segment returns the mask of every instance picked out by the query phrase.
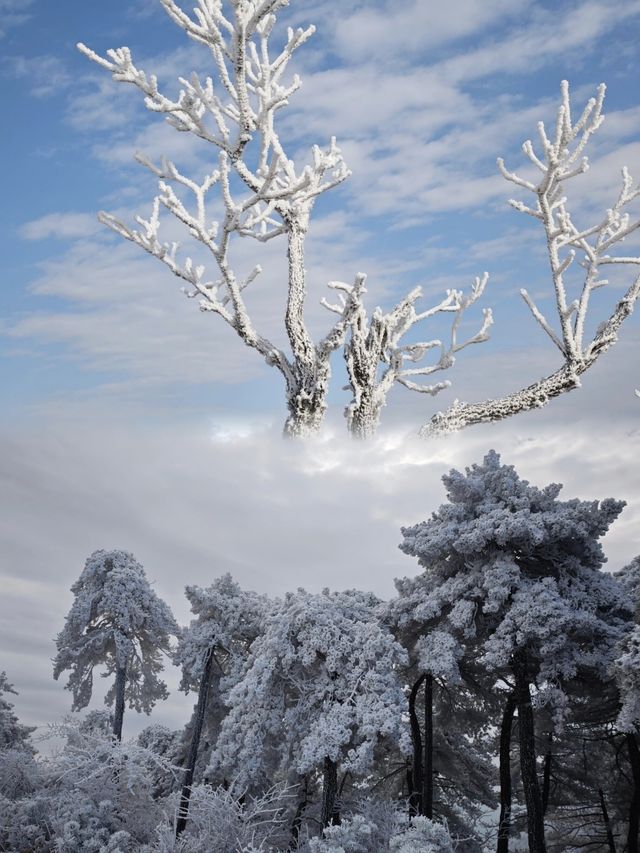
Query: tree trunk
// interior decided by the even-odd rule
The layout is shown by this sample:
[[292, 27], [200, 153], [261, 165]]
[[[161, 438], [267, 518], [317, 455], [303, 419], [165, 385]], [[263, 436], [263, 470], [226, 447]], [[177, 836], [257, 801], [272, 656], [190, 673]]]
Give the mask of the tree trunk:
[[529, 853], [546, 853], [542, 799], [537, 775], [534, 718], [531, 700], [526, 651], [520, 650], [513, 656], [512, 667], [515, 679], [515, 689], [518, 718], [521, 772], [527, 812]]
[[324, 761], [323, 786], [323, 794], [321, 820], [323, 828], [336, 821], [337, 778], [337, 763], [326, 757]]
[[548, 748], [545, 756], [543, 768], [543, 777], [542, 800], [543, 815], [546, 815], [548, 807], [550, 792], [552, 757], [552, 732], [549, 732], [548, 739]]
[[296, 850], [298, 847], [300, 830], [303, 816], [308, 804], [308, 776], [304, 775], [301, 788], [301, 797], [298, 803], [291, 827], [291, 840], [289, 850]]
[[361, 389], [354, 389], [355, 400], [347, 407], [345, 414], [347, 418], [349, 432], [354, 438], [366, 440], [375, 436], [379, 425], [382, 406], [379, 396], [376, 392], [375, 381], [374, 377], [373, 387]]
[[410, 788], [409, 805], [410, 815], [422, 814], [423, 772], [423, 756], [421, 730], [416, 711], [416, 706], [417, 695], [422, 683], [426, 679], [426, 674], [422, 674], [414, 684], [411, 690], [409, 698], [409, 708], [410, 726], [413, 749], [413, 765], [411, 773], [408, 777]]
[[326, 397], [329, 376], [327, 370], [325, 382], [319, 382], [317, 376], [309, 380], [301, 387], [297, 389], [288, 396], [287, 402], [289, 413], [283, 429], [284, 438], [303, 438], [318, 434], [322, 426], [326, 411]]
[[186, 826], [189, 808], [189, 804], [199, 746], [205, 717], [207, 701], [211, 682], [211, 676], [213, 661], [213, 649], [210, 649], [206, 657], [202, 675], [199, 686], [198, 697], [193, 723], [193, 728], [191, 742], [186, 764], [176, 826], [176, 839], [183, 832]]
[[422, 800], [424, 816], [431, 820], [433, 816], [434, 777], [433, 756], [433, 678], [432, 674], [427, 674], [425, 680], [424, 700], [425, 704], [424, 713], [424, 759], [423, 792]]
[[609, 851], [609, 853], [616, 853], [615, 843], [611, 825], [607, 809], [603, 790], [600, 788], [598, 792], [600, 803], [606, 834]]
[[116, 666], [115, 691], [115, 701], [113, 727], [113, 734], [118, 741], [121, 741], [122, 737], [123, 719], [125, 707], [126, 666], [126, 662], [123, 666]]
[[629, 825], [628, 830], [627, 849], [628, 853], [639, 853], [639, 840], [638, 836], [639, 832], [640, 814], [640, 751], [636, 736], [632, 733], [627, 733], [626, 739], [633, 780], [633, 793], [629, 813]]
[[511, 691], [508, 696], [503, 713], [500, 736], [499, 775], [500, 781], [500, 811], [497, 846], [497, 853], [508, 853], [511, 822], [512, 794], [511, 761], [511, 742], [513, 718], [516, 706], [515, 692]]
[[305, 437], [317, 433], [322, 425], [326, 409], [326, 398], [330, 373], [329, 353], [320, 353], [310, 337], [304, 318], [306, 295], [306, 276], [304, 256], [304, 247], [309, 218], [303, 214], [300, 218], [292, 217], [288, 223], [288, 292], [285, 319], [285, 325], [293, 358], [292, 367], [293, 380], [287, 391], [288, 417], [284, 427], [284, 436], [289, 437]]

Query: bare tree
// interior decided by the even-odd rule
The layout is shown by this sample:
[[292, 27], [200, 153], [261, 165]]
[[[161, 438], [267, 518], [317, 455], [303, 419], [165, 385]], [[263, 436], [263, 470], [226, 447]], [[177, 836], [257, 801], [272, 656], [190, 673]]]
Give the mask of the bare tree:
[[[540, 182], [536, 184], [508, 170], [500, 157], [497, 162], [505, 179], [535, 194], [534, 208], [512, 198], [509, 203], [516, 209], [540, 221], [544, 227], [557, 311], [556, 328], [544, 315], [530, 294], [524, 288], [521, 293], [532, 314], [562, 355], [563, 363], [554, 373], [506, 397], [474, 404], [456, 402], [447, 412], [437, 414], [421, 430], [422, 436], [455, 430], [471, 424], [496, 421], [544, 405], [551, 399], [580, 386], [581, 375], [616, 341], [619, 328], [632, 311], [640, 292], [640, 275], [636, 277], [622, 298], [618, 300], [612, 313], [600, 323], [591, 340], [584, 334], [592, 293], [610, 282], [599, 274], [602, 267], [613, 265], [640, 265], [640, 257], [611, 254], [618, 244], [640, 227], [640, 219], [632, 220], [626, 210], [627, 205], [640, 196], [640, 186], [635, 186], [626, 167], [622, 171], [622, 188], [613, 206], [597, 224], [582, 229], [576, 226], [568, 209], [564, 183], [588, 170], [588, 161], [583, 152], [589, 140], [603, 122], [602, 107], [605, 94], [605, 84], [599, 85], [596, 97], [590, 99], [577, 122], [572, 122], [568, 83], [563, 80], [554, 138], [549, 137], [542, 121], [537, 124], [542, 153], [539, 158], [530, 140], [523, 142], [523, 151], [542, 176]], [[566, 273], [579, 254], [584, 273], [577, 298], [571, 299], [567, 290]]]
[[[461, 345], [455, 339], [462, 312], [482, 294], [487, 276], [477, 282], [470, 298], [452, 290], [438, 306], [418, 314], [413, 306], [422, 291], [415, 289], [385, 315], [378, 308], [369, 320], [361, 300], [365, 277], [359, 273], [353, 285], [333, 284], [348, 295], [337, 305], [324, 304], [340, 316], [324, 338], [314, 344], [305, 321], [306, 282], [305, 242], [315, 198], [344, 181], [350, 175], [334, 137], [325, 151], [314, 145], [311, 164], [298, 169], [287, 154], [276, 131], [275, 116], [301, 84], [296, 75], [288, 86], [281, 81], [293, 54], [314, 33], [314, 27], [289, 31], [284, 48], [273, 57], [269, 42], [277, 13], [289, 0], [199, 0], [191, 18], [172, 0], [159, 0], [170, 17], [190, 38], [210, 48], [218, 79], [179, 78], [182, 89], [175, 101], [159, 90], [157, 79], [136, 66], [127, 47], [108, 51], [105, 59], [80, 43], [78, 49], [121, 81], [135, 85], [144, 95], [147, 109], [162, 114], [176, 130], [191, 133], [219, 149], [217, 168], [200, 181], [187, 177], [167, 158], [158, 166], [139, 154], [136, 159], [159, 178], [159, 189], [148, 220], [137, 216], [137, 229], [102, 211], [100, 221], [160, 260], [187, 285], [182, 290], [189, 298], [199, 298], [201, 311], [217, 313], [239, 336], [284, 376], [288, 412], [285, 435], [307, 435], [318, 431], [325, 415], [331, 355], [344, 344], [348, 329], [351, 333], [345, 354], [354, 399], [347, 410], [349, 429], [360, 438], [374, 433], [390, 387], [397, 381], [410, 389], [433, 395], [450, 384], [420, 385], [414, 379], [452, 366], [455, 353], [468, 344], [484, 340], [492, 317], [487, 309], [481, 332]], [[288, 294], [284, 322], [290, 353], [285, 352], [257, 330], [245, 303], [243, 292], [260, 274], [260, 265], [240, 279], [230, 263], [229, 248], [233, 237], [249, 237], [263, 243], [282, 235], [286, 236], [288, 260]], [[192, 257], [179, 258], [179, 244], [160, 239], [161, 212], [169, 212], [213, 258], [216, 270], [212, 278]], [[444, 310], [456, 313], [449, 347], [437, 340], [400, 346], [400, 339], [419, 321]], [[418, 362], [433, 348], [441, 349], [438, 363], [429, 367], [405, 368], [405, 361]], [[218, 221], [211, 217], [209, 193], [215, 187], [223, 204], [224, 216]]]
[[[325, 150], [314, 145], [311, 163], [298, 169], [284, 149], [275, 128], [275, 116], [301, 84], [296, 75], [289, 86], [281, 82], [293, 53], [312, 36], [315, 28], [289, 30], [284, 48], [272, 56], [269, 41], [277, 13], [289, 0], [228, 0], [228, 18], [219, 0], [199, 0], [191, 18], [172, 0], [159, 0], [171, 19], [193, 39], [209, 48], [215, 64], [218, 90], [210, 76], [203, 80], [196, 74], [179, 80], [183, 88], [175, 101], [160, 92], [156, 77], [137, 68], [127, 47], [108, 51], [105, 59], [80, 43], [78, 47], [87, 56], [112, 73], [114, 80], [134, 84], [144, 95], [147, 109], [162, 114], [178, 131], [189, 132], [219, 149], [218, 167], [199, 182], [184, 175], [167, 159], [158, 167], [142, 156], [137, 159], [159, 177], [159, 192], [148, 220], [138, 217], [136, 230], [108, 213], [100, 213], [101, 221], [163, 262], [177, 276], [186, 282], [186, 296], [200, 298], [200, 310], [216, 313], [284, 377], [289, 415], [284, 429], [287, 435], [304, 435], [318, 431], [325, 412], [331, 353], [343, 344], [347, 318], [341, 317], [318, 344], [312, 340], [305, 321], [306, 280], [305, 269], [305, 240], [316, 197], [343, 182], [349, 173], [334, 138]], [[291, 352], [285, 353], [257, 330], [246, 307], [242, 291], [261, 274], [259, 265], [244, 279], [238, 279], [228, 256], [232, 235], [265, 242], [285, 234], [288, 248], [288, 294], [284, 322]], [[163, 242], [159, 235], [161, 210], [166, 211], [186, 226], [191, 236], [204, 246], [213, 257], [218, 272], [211, 279], [191, 257], [178, 260], [178, 244]], [[208, 193], [217, 186], [225, 207], [222, 221], [213, 220], [208, 211]], [[182, 199], [190, 194], [192, 205]]]

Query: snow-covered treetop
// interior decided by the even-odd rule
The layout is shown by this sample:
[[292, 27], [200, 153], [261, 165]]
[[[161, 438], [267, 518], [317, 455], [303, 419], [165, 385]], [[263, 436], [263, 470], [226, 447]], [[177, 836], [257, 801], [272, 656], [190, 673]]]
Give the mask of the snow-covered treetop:
[[[71, 588], [75, 598], [62, 630], [56, 640], [58, 652], [54, 661], [54, 678], [58, 678], [63, 671], [71, 670], [67, 687], [74, 695], [74, 710], [86, 707], [91, 697], [94, 666], [105, 665], [107, 675], [113, 674], [118, 667], [127, 667], [127, 695], [133, 707], [149, 711], [157, 698], [166, 696], [166, 685], [156, 677], [162, 669], [161, 654], [170, 652], [170, 636], [179, 636], [179, 629], [169, 608], [152, 590], [142, 566], [131, 553], [118, 550], [109, 551], [99, 550], [90, 555], [80, 576]], [[112, 689], [107, 695], [106, 702], [113, 701]]]
[[292, 762], [300, 774], [320, 766], [325, 758], [341, 763], [356, 773], [365, 772], [372, 764], [374, 748], [382, 735], [399, 741], [404, 731], [402, 717], [406, 701], [399, 678], [398, 668], [406, 662], [406, 653], [377, 619], [378, 599], [371, 594], [356, 591], [311, 593], [301, 590], [287, 595], [267, 620], [264, 632], [252, 645], [244, 676], [231, 691], [229, 697], [230, 712], [223, 724], [215, 762], [232, 770], [237, 767], [254, 780], [270, 769], [264, 765], [270, 760]]
[[214, 653], [220, 672], [227, 675], [229, 670], [242, 662], [250, 645], [260, 632], [269, 604], [267, 597], [243, 590], [228, 573], [215, 580], [208, 588], [193, 586], [186, 587], [186, 595], [191, 604], [191, 609], [196, 617], [182, 633], [174, 655], [174, 663], [183, 668], [181, 687], [185, 692], [197, 687], [209, 654]]
[[421, 575], [396, 581], [399, 597], [392, 609], [398, 627], [425, 633], [415, 646], [424, 670], [455, 678], [464, 647], [472, 644], [486, 666], [499, 671], [507, 666], [518, 648], [530, 651], [541, 689], [539, 696], [563, 704], [562, 686], [586, 666], [606, 678], [615, 648], [630, 620], [629, 605], [613, 577], [599, 571], [605, 559], [599, 539], [624, 507], [624, 501], [558, 501], [560, 486], [554, 483], [541, 490], [520, 479], [512, 466], [501, 465], [499, 455], [491, 451], [481, 464], [443, 477], [449, 500], [426, 521], [402, 530], [404, 538], [400, 549], [417, 558], [425, 570]]
[[[271, 56], [269, 42], [278, 11], [288, 4], [288, 0], [228, 0], [200, 0], [191, 17], [173, 0], [160, 0], [169, 17], [192, 39], [210, 49], [218, 80], [207, 77], [203, 80], [194, 72], [189, 79], [180, 77], [181, 90], [176, 100], [159, 91], [157, 78], [136, 67], [129, 49], [124, 47], [107, 51], [107, 58], [101, 57], [82, 44], [77, 45], [85, 55], [112, 73], [114, 80], [133, 84], [144, 94], [146, 107], [151, 111], [166, 115], [168, 121], [178, 130], [192, 133], [220, 149], [220, 171], [206, 189], [222, 178], [224, 193], [230, 192], [225, 178], [231, 165], [255, 195], [251, 203], [236, 208], [241, 233], [267, 239], [284, 230], [272, 221], [274, 211], [284, 217], [308, 211], [319, 194], [344, 180], [349, 174], [333, 138], [326, 152], [314, 145], [311, 164], [298, 169], [285, 153], [275, 128], [275, 116], [302, 84], [296, 74], [288, 85], [282, 82], [289, 62], [295, 51], [313, 35], [315, 27], [288, 29], [285, 45]], [[249, 166], [243, 152], [256, 133], [259, 138], [258, 157], [254, 169]]]
[[446, 572], [446, 559], [451, 553], [451, 561], [469, 558], [490, 547], [516, 549], [521, 559], [562, 559], [569, 565], [599, 568], [606, 560], [599, 540], [624, 508], [625, 502], [612, 499], [588, 502], [577, 500], [557, 501], [562, 485], [551, 484], [541, 490], [519, 477], [513, 466], [501, 465], [499, 455], [491, 450], [485, 457], [482, 465], [473, 465], [464, 473], [454, 470], [443, 477], [449, 502], [434, 512], [430, 520], [402, 530], [404, 540], [400, 547], [405, 553], [418, 556], [421, 565], [431, 568], [434, 562], [443, 561], [442, 569]]

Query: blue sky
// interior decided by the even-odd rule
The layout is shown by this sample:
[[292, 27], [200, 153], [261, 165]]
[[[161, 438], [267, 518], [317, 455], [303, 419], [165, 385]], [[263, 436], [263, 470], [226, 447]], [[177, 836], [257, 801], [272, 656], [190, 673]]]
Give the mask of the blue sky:
[[[292, 0], [281, 24], [316, 24], [318, 32], [295, 59], [304, 86], [281, 117], [281, 139], [302, 159], [311, 144], [336, 136], [354, 176], [317, 205], [308, 246], [309, 323], [319, 335], [331, 320], [319, 303], [330, 279], [352, 280], [356, 271], [368, 272], [370, 304], [388, 306], [418, 283], [435, 302], [447, 287], [468, 287], [476, 274], [491, 273], [485, 299], [496, 315], [491, 342], [464, 352], [449, 377], [454, 386], [434, 400], [397, 389], [390, 397], [381, 438], [369, 451], [349, 449], [340, 412], [347, 402], [339, 356], [331, 399], [330, 438], [308, 450], [283, 451], [278, 434], [285, 410], [280, 378], [212, 315], [201, 315], [162, 265], [101, 227], [95, 215], [103, 208], [129, 219], [147, 212], [155, 191], [153, 177], [132, 160], [137, 149], [157, 160], [163, 152], [197, 174], [214, 155], [146, 112], [136, 91], [115, 83], [75, 49], [80, 40], [98, 52], [128, 44], [140, 65], [176, 91], [175, 77], [208, 68], [208, 56], [169, 21], [157, 0], [104, 3], [0, 0], [0, 71], [8, 130], [0, 138], [3, 158], [0, 315], [0, 417], [5, 450], [2, 460], [7, 596], [1, 625], [10, 678], [21, 691], [25, 716], [38, 722], [43, 690], [56, 710], [64, 710], [66, 697], [47, 681], [51, 639], [69, 606], [68, 588], [94, 547], [133, 549], [174, 605], [181, 586], [230, 569], [248, 586], [281, 593], [288, 585], [367, 584], [389, 595], [400, 525], [425, 517], [444, 498], [438, 479], [450, 465], [468, 465], [493, 445], [537, 483], [564, 480], [571, 496], [626, 498], [631, 503], [611, 540], [611, 557], [620, 565], [640, 550], [640, 491], [625, 460], [638, 458], [640, 314], [626, 322], [619, 344], [585, 377], [583, 389], [499, 428], [486, 427], [428, 448], [409, 436], [435, 411], [457, 398], [479, 400], [519, 388], [558, 367], [557, 356], [518, 295], [525, 286], [547, 307], [551, 304], [544, 240], [539, 224], [507, 207], [515, 189], [497, 173], [497, 155], [513, 168], [523, 165], [521, 141], [534, 136], [537, 121], [553, 122], [562, 78], [569, 79], [577, 112], [602, 80], [608, 84], [604, 125], [591, 144], [592, 170], [575, 184], [575, 218], [590, 225], [616, 197], [623, 164], [640, 178], [640, 1], [557, 2], [454, 0], [448, 4]], [[257, 320], [277, 339], [281, 332], [283, 246], [274, 240], [259, 258], [266, 273], [250, 304]], [[596, 299], [592, 329], [604, 318], [627, 279], [621, 279]], [[28, 612], [44, 632], [32, 650], [14, 621]], [[335, 512], [346, 494], [362, 553], [353, 554], [349, 527]], [[245, 534], [247, 523], [262, 532], [260, 542]]]

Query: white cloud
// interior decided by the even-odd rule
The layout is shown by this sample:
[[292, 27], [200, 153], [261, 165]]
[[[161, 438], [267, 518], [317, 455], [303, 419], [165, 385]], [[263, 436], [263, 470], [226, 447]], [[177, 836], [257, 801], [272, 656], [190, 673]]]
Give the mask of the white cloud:
[[511, 17], [520, 16], [527, 7], [526, 0], [492, 0], [480, 4], [474, 0], [458, 0], [445, 4], [427, 4], [418, 0], [412, 0], [400, 7], [394, 2], [387, 2], [380, 8], [361, 7], [336, 24], [335, 40], [342, 56], [347, 62], [374, 56], [378, 59], [400, 54], [405, 57], [431, 49], [471, 36], [496, 23], [505, 24]]
[[19, 232], [24, 239], [34, 241], [52, 238], [70, 240], [92, 236], [100, 230], [101, 226], [95, 214], [81, 213], [52, 213], [26, 223], [20, 227]]
[[566, 61], [580, 59], [580, 55], [587, 51], [597, 39], [601, 39], [624, 21], [640, 15], [640, 1], [630, 0], [617, 4], [614, 14], [610, 5], [596, 0], [587, 0], [576, 5], [565, 4], [560, 10], [553, 5], [546, 9], [532, 7], [531, 17], [525, 24], [508, 33], [505, 37], [493, 38], [478, 49], [462, 52], [438, 64], [440, 71], [449, 81], [468, 82], [501, 72], [531, 72], [555, 57]]

